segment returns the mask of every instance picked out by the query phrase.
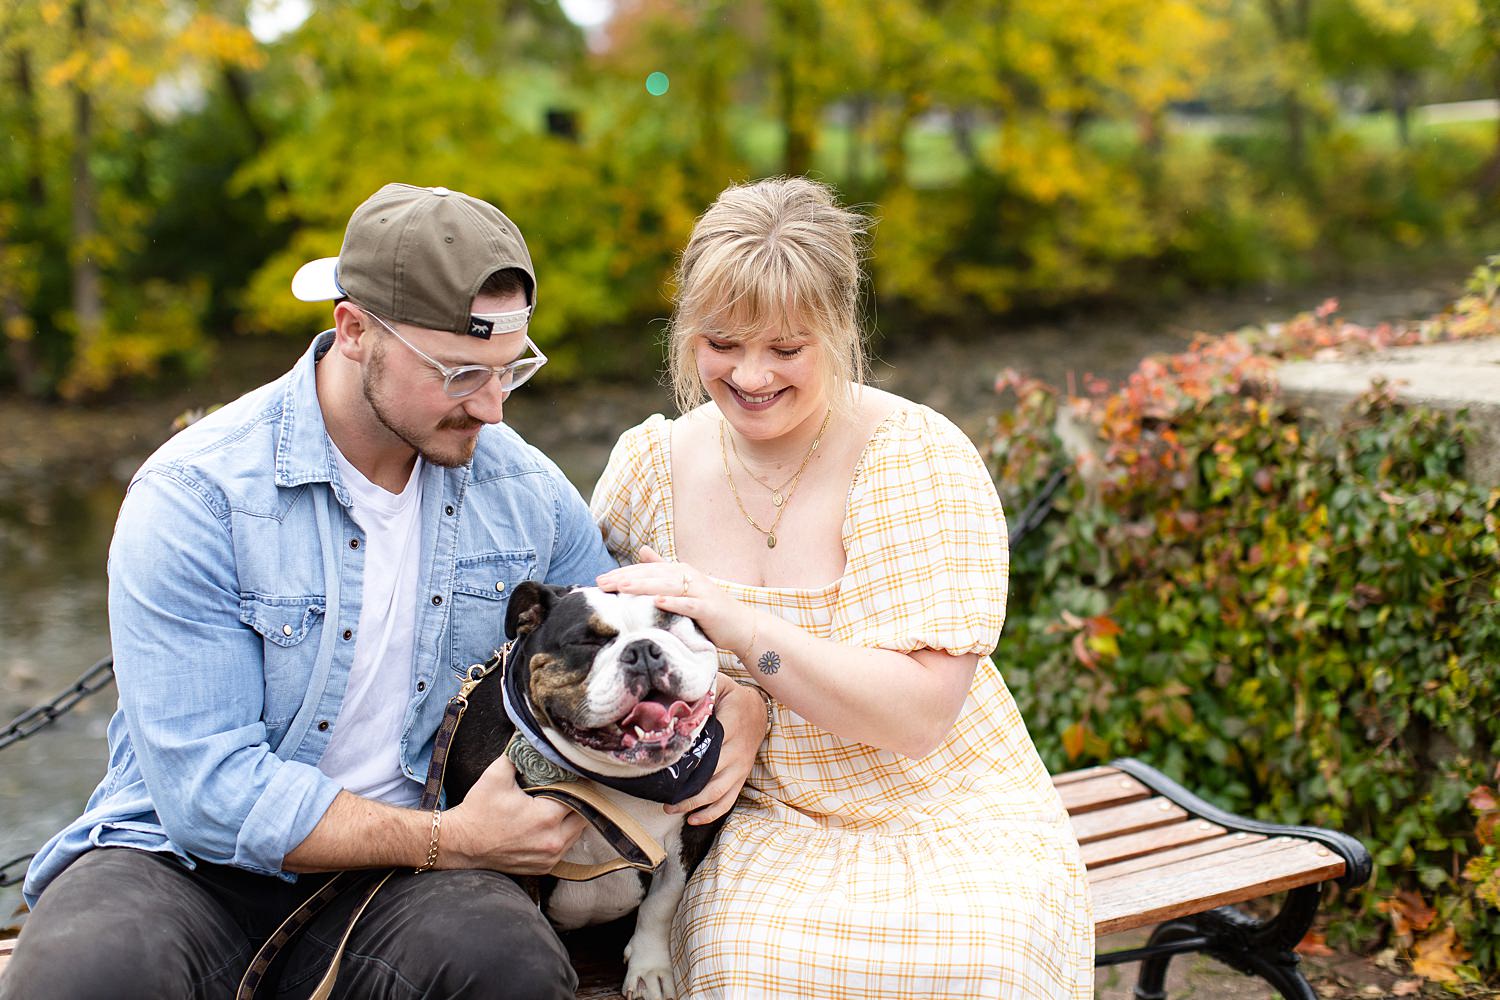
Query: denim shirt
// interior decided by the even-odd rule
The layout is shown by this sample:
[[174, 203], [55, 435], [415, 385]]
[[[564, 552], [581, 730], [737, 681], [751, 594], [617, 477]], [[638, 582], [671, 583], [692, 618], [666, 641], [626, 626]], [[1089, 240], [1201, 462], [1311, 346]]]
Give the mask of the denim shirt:
[[[108, 727], [109, 769], [79, 818], [51, 839], [32, 860], [23, 890], [29, 905], [66, 866], [93, 847], [120, 846], [173, 853], [191, 867], [196, 859], [282, 876], [283, 858], [309, 835], [341, 788], [316, 767], [332, 735], [349, 678], [360, 614], [365, 539], [353, 519], [317, 398], [314, 367], [334, 338], [321, 333], [290, 373], [203, 418], [164, 444], [135, 475], [123, 501], [109, 555], [109, 609], [120, 704]], [[415, 626], [415, 653], [400, 748], [401, 767], [413, 782], [424, 783], [435, 731], [462, 672], [503, 644], [505, 603], [515, 585], [529, 578], [561, 585], [587, 583], [614, 565], [584, 502], [555, 465], [501, 424], [482, 429], [472, 462], [456, 469], [424, 464], [421, 590]]]

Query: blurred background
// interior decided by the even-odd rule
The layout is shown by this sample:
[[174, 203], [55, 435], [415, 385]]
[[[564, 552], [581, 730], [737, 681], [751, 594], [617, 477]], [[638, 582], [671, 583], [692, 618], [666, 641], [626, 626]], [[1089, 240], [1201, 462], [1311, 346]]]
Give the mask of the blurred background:
[[0, 310], [5, 328], [0, 387], [28, 398], [93, 402], [150, 377], [200, 378], [236, 339], [275, 336], [290, 352], [328, 313], [287, 296], [288, 276], [306, 258], [335, 254], [350, 210], [389, 179], [450, 186], [496, 202], [521, 223], [542, 273], [535, 333], [558, 362], [553, 377], [650, 373], [658, 359], [640, 348], [646, 322], [667, 312], [665, 277], [693, 219], [728, 182], [777, 173], [814, 173], [878, 216], [871, 276], [887, 337], [940, 325], [974, 329], [1005, 313], [1357, 275], [1363, 268], [1473, 255], [1493, 233], [1500, 182], [1500, 4], [1487, 0], [970, 0], [205, 0], [7, 0], [0, 8]]
[[[1500, 234], [1500, 0], [265, 0], [0, 0], [0, 712], [7, 718], [53, 695], [108, 650], [103, 598], [105, 549], [125, 479], [185, 411], [225, 401], [285, 370], [330, 313], [290, 298], [289, 277], [305, 259], [336, 254], [349, 212], [386, 181], [450, 186], [497, 203], [523, 227], [540, 275], [533, 334], [555, 362], [507, 406], [507, 419], [556, 458], [586, 496], [617, 433], [668, 402], [657, 381], [671, 265], [695, 218], [727, 183], [780, 173], [811, 173], [874, 216], [869, 318], [884, 385], [939, 407], [977, 436], [994, 410], [994, 373], [1007, 365], [1062, 383], [1085, 372], [1118, 376], [1145, 354], [1183, 344], [1191, 333], [1277, 319], [1336, 295], [1347, 314], [1367, 322], [1425, 315], [1446, 303]], [[104, 767], [103, 726], [115, 699], [105, 694], [7, 752], [0, 774], [0, 862], [33, 849], [78, 810]]]

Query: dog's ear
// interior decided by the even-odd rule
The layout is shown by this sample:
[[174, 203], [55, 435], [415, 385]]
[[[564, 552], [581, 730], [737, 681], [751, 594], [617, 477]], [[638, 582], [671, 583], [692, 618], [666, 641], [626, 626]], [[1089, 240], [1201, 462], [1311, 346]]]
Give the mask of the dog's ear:
[[518, 585], [513, 592], [508, 603], [505, 622], [505, 635], [509, 640], [528, 633], [542, 624], [555, 602], [568, 593], [570, 588], [553, 586], [528, 580]]

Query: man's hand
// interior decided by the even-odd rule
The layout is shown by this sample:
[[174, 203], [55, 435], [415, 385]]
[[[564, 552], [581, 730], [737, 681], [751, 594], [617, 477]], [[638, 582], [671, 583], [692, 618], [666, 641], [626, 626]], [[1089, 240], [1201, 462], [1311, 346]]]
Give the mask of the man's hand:
[[668, 813], [688, 813], [686, 822], [693, 825], [707, 824], [726, 814], [735, 803], [741, 789], [749, 775], [766, 730], [765, 698], [749, 687], [738, 683], [721, 673], [718, 677], [718, 689], [715, 712], [724, 730], [724, 743], [714, 775], [696, 796], [665, 808]]
[[549, 872], [584, 831], [587, 823], [572, 810], [552, 800], [528, 796], [516, 783], [514, 765], [503, 755], [488, 767], [460, 804], [444, 812], [437, 868], [482, 868], [514, 874], [537, 875]]

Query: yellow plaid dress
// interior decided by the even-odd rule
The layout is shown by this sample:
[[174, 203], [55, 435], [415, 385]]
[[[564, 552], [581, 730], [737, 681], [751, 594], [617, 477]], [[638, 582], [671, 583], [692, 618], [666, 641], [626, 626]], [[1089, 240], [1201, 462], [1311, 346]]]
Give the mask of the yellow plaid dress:
[[[780, 704], [742, 796], [711, 853], [691, 879], [674, 927], [674, 958], [680, 987], [688, 997], [787, 998], [918, 997], [1088, 998], [1092, 996], [1093, 927], [1083, 865], [1064, 811], [1002, 678], [984, 658], [953, 731], [937, 750], [918, 760], [832, 736]], [[926, 406], [907, 404], [890, 415], [871, 437], [854, 473], [843, 530], [847, 569], [840, 580], [818, 589], [762, 588], [717, 581], [737, 598], [838, 643], [903, 651], [929, 648], [988, 656], [1002, 627], [1009, 565], [1001, 510], [990, 477], [971, 443], [953, 424]], [[628, 563], [643, 543], [674, 560], [669, 421], [657, 414], [620, 438], [591, 504], [612, 553]], [[755, 680], [737, 658], [721, 652], [721, 669], [738, 679]]]

